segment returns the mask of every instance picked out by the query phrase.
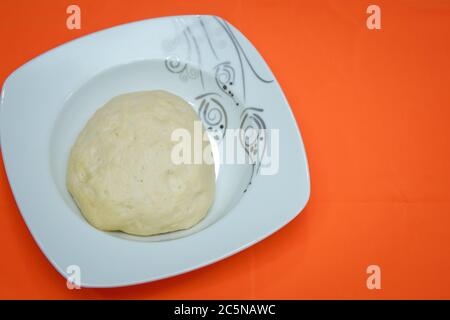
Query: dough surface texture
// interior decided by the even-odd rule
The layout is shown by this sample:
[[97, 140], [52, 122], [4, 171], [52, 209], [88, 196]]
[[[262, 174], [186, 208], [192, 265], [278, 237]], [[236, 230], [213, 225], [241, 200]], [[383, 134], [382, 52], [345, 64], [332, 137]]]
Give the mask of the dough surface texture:
[[[171, 159], [172, 147], [179, 142], [170, 141], [173, 129], [183, 128], [188, 130], [193, 137], [194, 121], [200, 121], [196, 113], [188, 103], [179, 97], [165, 91], [158, 91], [135, 92], [116, 96], [102, 107], [91, 117], [73, 145], [68, 162], [66, 182], [68, 190], [88, 222], [98, 229], [106, 231], [122, 231], [126, 233], [143, 236], [164, 233], [189, 228], [196, 224], [206, 215], [214, 200], [215, 186], [214, 164], [175, 164]], [[204, 141], [202, 147], [208, 146], [210, 141]]]

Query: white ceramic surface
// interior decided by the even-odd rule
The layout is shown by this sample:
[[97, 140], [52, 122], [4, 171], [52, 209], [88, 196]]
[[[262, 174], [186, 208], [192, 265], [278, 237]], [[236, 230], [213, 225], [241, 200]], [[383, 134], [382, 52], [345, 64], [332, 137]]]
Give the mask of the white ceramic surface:
[[[27, 63], [10, 75], [3, 85], [0, 108], [0, 139], [6, 171], [17, 203], [30, 232], [48, 259], [63, 276], [67, 277], [67, 268], [74, 264], [81, 268], [81, 285], [85, 287], [114, 287], [148, 282], [186, 272], [214, 262], [236, 253], [268, 236], [292, 220], [306, 206], [310, 191], [307, 161], [301, 137], [294, 118], [282, 91], [269, 68], [252, 44], [235, 28], [221, 18], [213, 16], [180, 16], [153, 19], [127, 24], [91, 34], [53, 49]], [[93, 112], [113, 96], [126, 92], [164, 88], [186, 99], [198, 113], [209, 133], [218, 157], [220, 146], [226, 142], [227, 129], [255, 127], [279, 130], [279, 171], [273, 175], [258, 174], [262, 161], [270, 147], [270, 139], [259, 137], [253, 146], [241, 145], [241, 152], [256, 152], [256, 164], [216, 164], [217, 190], [215, 202], [205, 219], [189, 230], [150, 237], [136, 237], [123, 234], [102, 232], [89, 225], [84, 219], [65, 188], [65, 173], [68, 154], [77, 135]]]

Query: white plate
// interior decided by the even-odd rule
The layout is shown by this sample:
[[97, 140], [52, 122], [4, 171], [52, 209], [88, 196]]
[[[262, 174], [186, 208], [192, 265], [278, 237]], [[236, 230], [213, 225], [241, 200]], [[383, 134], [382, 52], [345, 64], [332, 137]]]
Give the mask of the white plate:
[[[55, 48], [20, 67], [5, 81], [2, 92], [0, 110], [1, 145], [6, 170], [16, 200], [25, 221], [34, 238], [44, 253], [59, 272], [68, 278], [71, 265], [79, 266], [81, 271], [81, 285], [85, 287], [112, 287], [143, 283], [175, 275], [204, 266], [236, 253], [268, 236], [292, 220], [306, 206], [310, 191], [307, 161], [301, 137], [292, 113], [282, 91], [269, 68], [257, 51], [239, 31], [222, 19], [214, 16], [180, 16], [154, 19], [127, 24], [92, 34]], [[255, 156], [255, 164], [223, 164], [217, 166], [217, 192], [214, 206], [203, 221], [190, 230], [149, 237], [136, 237], [98, 231], [85, 221], [65, 188], [65, 172], [68, 153], [78, 133], [95, 110], [113, 96], [126, 92], [165, 88], [189, 101], [207, 127], [216, 147], [215, 156], [220, 156], [220, 146], [226, 143], [227, 129], [256, 127], [279, 130], [279, 169], [275, 175], [259, 174], [266, 167], [276, 168], [271, 152], [276, 136], [262, 134], [248, 145], [241, 143], [241, 151]]]

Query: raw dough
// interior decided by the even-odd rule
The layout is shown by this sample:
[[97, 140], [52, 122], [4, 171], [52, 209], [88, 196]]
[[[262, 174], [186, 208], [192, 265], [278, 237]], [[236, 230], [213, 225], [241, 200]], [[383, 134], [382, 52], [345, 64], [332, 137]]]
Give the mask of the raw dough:
[[[174, 164], [171, 160], [171, 149], [176, 142], [170, 140], [173, 129], [185, 128], [193, 135], [194, 121], [199, 121], [198, 116], [188, 103], [179, 97], [164, 91], [145, 91], [121, 95], [114, 98], [96, 112], [79, 135], [71, 151], [67, 173], [67, 187], [86, 219], [98, 229], [111, 231], [117, 230], [136, 235], [151, 235], [189, 228], [199, 222], [207, 213], [213, 202], [215, 190], [214, 164]], [[203, 146], [210, 145], [208, 140]]]

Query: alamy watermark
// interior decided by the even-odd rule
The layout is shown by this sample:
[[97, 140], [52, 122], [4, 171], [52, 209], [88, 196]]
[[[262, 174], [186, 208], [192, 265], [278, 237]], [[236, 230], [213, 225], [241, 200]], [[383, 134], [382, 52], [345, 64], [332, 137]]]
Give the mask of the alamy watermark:
[[[172, 131], [171, 135], [171, 139], [174, 143], [171, 153], [171, 160], [175, 165], [186, 164], [213, 164], [218, 161], [221, 164], [246, 164], [258, 166], [259, 174], [264, 175], [274, 175], [278, 173], [280, 160], [279, 133], [279, 129], [261, 129], [257, 128], [235, 129], [226, 129], [220, 143], [216, 143], [214, 139], [209, 139], [208, 132], [203, 130], [202, 121], [195, 121], [193, 133], [184, 128], [179, 128]], [[210, 145], [206, 142], [210, 140]]]
[[381, 28], [381, 9], [378, 5], [372, 4], [372, 5], [367, 6], [366, 13], [371, 15], [366, 19], [366, 27], [370, 30], [380, 30]]
[[380, 290], [381, 288], [381, 270], [380, 266], [376, 265], [369, 265], [366, 270], [366, 273], [370, 275], [369, 276], [366, 281], [366, 285], [369, 290], [373, 290], [376, 289]]
[[72, 30], [77, 30], [81, 29], [81, 8], [77, 5], [69, 5], [66, 10], [66, 13], [69, 15], [66, 20], [66, 25], [67, 29]]
[[76, 265], [69, 265], [66, 269], [67, 278], [66, 285], [69, 290], [77, 289], [81, 289], [81, 270], [80, 266]]

